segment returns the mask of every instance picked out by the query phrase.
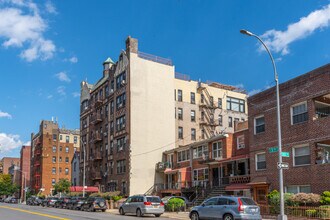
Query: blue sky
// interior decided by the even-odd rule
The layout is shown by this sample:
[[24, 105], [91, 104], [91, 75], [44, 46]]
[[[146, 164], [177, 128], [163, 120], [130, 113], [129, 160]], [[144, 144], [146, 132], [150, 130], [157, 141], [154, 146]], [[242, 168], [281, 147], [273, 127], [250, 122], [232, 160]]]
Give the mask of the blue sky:
[[299, 1], [291, 0], [265, 1], [205, 1], [201, 0], [189, 1], [178, 0], [156, 1], [45, 1], [0, 0], [0, 111], [0, 158], [4, 156], [18, 156], [21, 145], [29, 141], [31, 132], [37, 132], [40, 120], [45, 119], [50, 120], [52, 116], [58, 117], [59, 124], [68, 128], [79, 128], [79, 98], [80, 82], [87, 78], [89, 83], [93, 83], [101, 76], [102, 62], [109, 56], [116, 61], [120, 50], [125, 47], [124, 42], [128, 35], [138, 39], [140, 51], [172, 59], [177, 72], [188, 74], [194, 79], [218, 81], [225, 84], [241, 86], [252, 94], [274, 85], [272, 68], [269, 58], [255, 39], [240, 34], [238, 30], [245, 28], [261, 36], [270, 48], [276, 60], [280, 83], [328, 63], [330, 59], [330, 1]]

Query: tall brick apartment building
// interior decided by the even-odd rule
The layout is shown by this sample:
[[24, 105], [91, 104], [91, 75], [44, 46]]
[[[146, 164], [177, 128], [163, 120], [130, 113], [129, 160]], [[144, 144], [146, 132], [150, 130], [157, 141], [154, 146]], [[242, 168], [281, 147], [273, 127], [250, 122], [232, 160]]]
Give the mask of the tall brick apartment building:
[[[20, 173], [21, 177], [20, 188], [20, 197], [22, 200], [23, 202], [24, 196], [24, 187], [29, 187], [30, 189], [30, 178], [31, 152], [31, 146], [22, 146], [20, 153], [20, 168], [21, 172]], [[24, 185], [25, 183], [26, 185], [26, 186]], [[25, 181], [24, 179], [25, 177]]]
[[19, 166], [20, 164], [20, 158], [7, 157], [3, 157], [0, 162], [0, 173], [3, 174], [9, 174], [9, 170], [7, 169], [13, 165]]
[[126, 49], [121, 51], [117, 63], [108, 58], [103, 64], [104, 68], [102, 77], [93, 85], [83, 81], [81, 85], [81, 109], [80, 120], [82, 142], [80, 160], [81, 173], [83, 173], [84, 151], [86, 158], [86, 184], [100, 186], [101, 191], [109, 191], [118, 190], [127, 195], [145, 193], [161, 177], [155, 172], [154, 165], [162, 159], [162, 151], [212, 137], [217, 134], [233, 131], [234, 122], [247, 119], [246, 94], [234, 87], [212, 82], [206, 83], [190, 80], [188, 76], [176, 73], [171, 60], [144, 53], [138, 50], [138, 40], [128, 36], [126, 43]]
[[35, 134], [33, 132], [31, 135], [31, 187], [37, 194], [40, 190], [45, 195], [53, 195], [53, 187], [62, 177], [71, 181], [71, 161], [75, 151], [79, 149], [80, 137], [80, 130], [75, 130], [61, 129], [56, 121], [47, 121], [43, 120], [40, 124], [39, 132]]
[[[283, 151], [291, 153], [289, 158], [283, 157], [283, 161], [289, 163], [289, 169], [284, 171], [284, 181], [285, 191], [293, 193], [302, 192], [310, 192], [319, 194], [326, 190], [330, 190], [330, 160], [329, 156], [330, 152], [330, 65], [328, 64], [312, 71], [281, 84], [280, 85], [281, 118]], [[255, 199], [259, 203], [265, 202], [265, 196], [270, 190], [279, 189], [278, 182], [278, 171], [277, 167], [278, 157], [278, 153], [271, 151], [276, 151], [277, 143], [276, 94], [274, 87], [248, 98], [249, 114], [251, 177], [251, 185], [253, 186]]]

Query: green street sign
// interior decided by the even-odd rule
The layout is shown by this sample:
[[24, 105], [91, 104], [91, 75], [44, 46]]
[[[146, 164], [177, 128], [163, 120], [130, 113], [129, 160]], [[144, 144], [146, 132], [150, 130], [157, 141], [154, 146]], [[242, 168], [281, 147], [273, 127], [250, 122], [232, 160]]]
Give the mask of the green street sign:
[[278, 152], [278, 147], [273, 147], [269, 148], [269, 153], [273, 153]]
[[282, 157], [290, 157], [290, 153], [288, 152], [282, 152]]

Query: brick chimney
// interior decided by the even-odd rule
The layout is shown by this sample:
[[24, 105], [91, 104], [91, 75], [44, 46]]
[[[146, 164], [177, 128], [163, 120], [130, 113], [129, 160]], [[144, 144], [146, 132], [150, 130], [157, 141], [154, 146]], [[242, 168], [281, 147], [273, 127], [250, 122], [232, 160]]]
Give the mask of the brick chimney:
[[138, 51], [138, 40], [134, 38], [133, 38], [130, 36], [128, 36], [126, 42], [126, 52], [128, 53], [132, 52], [133, 53], [137, 53]]

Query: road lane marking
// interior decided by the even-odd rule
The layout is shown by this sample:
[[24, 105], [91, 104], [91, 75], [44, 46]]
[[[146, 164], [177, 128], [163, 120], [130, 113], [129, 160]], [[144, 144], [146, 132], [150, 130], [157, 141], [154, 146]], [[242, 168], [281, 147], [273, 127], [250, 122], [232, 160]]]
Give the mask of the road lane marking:
[[2, 208], [18, 211], [31, 214], [36, 215], [37, 215], [50, 218], [54, 219], [63, 220], [71, 220], [68, 218], [64, 218], [57, 216], [50, 215], [37, 212], [28, 211], [23, 209], [18, 208], [14, 208], [5, 206], [0, 206], [0, 208]]

